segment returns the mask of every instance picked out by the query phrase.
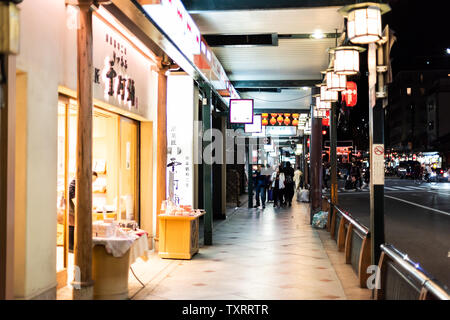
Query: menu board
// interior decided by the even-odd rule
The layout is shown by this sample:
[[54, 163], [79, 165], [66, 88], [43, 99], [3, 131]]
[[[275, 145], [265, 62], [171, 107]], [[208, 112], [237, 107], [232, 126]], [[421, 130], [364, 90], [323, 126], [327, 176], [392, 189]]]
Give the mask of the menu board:
[[245, 133], [261, 133], [262, 131], [262, 121], [261, 115], [254, 115], [253, 118], [253, 123], [251, 124], [245, 124]]
[[230, 99], [229, 112], [229, 119], [230, 123], [239, 124], [253, 124], [253, 109], [254, 103], [253, 99]]

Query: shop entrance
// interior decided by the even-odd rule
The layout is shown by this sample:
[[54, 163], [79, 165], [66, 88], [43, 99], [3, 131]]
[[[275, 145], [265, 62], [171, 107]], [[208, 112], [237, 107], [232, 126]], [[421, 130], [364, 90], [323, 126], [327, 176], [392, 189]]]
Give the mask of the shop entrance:
[[[94, 106], [93, 115], [93, 221], [105, 218], [136, 220], [139, 224], [139, 188], [138, 183], [139, 163], [138, 159], [139, 141], [139, 122]], [[60, 96], [58, 106], [58, 128], [57, 209], [57, 274], [58, 288], [66, 286], [69, 279], [68, 274], [73, 275], [73, 258], [75, 194], [76, 159], [77, 121], [77, 105], [76, 101], [65, 96]]]

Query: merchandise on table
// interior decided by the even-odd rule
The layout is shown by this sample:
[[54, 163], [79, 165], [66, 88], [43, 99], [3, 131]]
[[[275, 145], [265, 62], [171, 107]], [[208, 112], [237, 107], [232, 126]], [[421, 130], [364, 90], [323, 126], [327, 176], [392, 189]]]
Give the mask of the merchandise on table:
[[177, 205], [172, 202], [173, 201], [168, 200], [164, 200], [162, 203], [161, 208], [161, 214], [165, 215], [186, 216], [198, 216], [203, 214], [205, 210], [199, 209], [193, 209], [192, 206], [188, 205]]

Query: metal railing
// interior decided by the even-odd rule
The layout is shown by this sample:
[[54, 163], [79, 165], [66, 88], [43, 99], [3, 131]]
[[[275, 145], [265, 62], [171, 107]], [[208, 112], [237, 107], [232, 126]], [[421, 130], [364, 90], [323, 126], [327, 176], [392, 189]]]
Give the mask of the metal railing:
[[[405, 294], [401, 290], [408, 290], [407, 287], [418, 289], [417, 297], [421, 300], [433, 299], [444, 300], [450, 300], [450, 293], [448, 288], [444, 286], [415, 262], [410, 259], [407, 254], [403, 253], [390, 244], [381, 244], [382, 256], [379, 262], [382, 289], [376, 289], [375, 299], [388, 299], [392, 296]], [[322, 196], [323, 200], [329, 207], [328, 231], [331, 233], [331, 237], [336, 240], [339, 252], [345, 250], [345, 262], [348, 264], [352, 263], [350, 257], [356, 254], [360, 265], [356, 268], [361, 288], [367, 287], [367, 277], [366, 269], [370, 262], [370, 229], [361, 223], [347, 211], [333, 204], [326, 196]], [[394, 264], [396, 270], [400, 270], [403, 275], [396, 280], [401, 280], [401, 286], [398, 282], [394, 284], [394, 288], [388, 287], [395, 292], [391, 293], [382, 291], [386, 289], [386, 279], [388, 276], [387, 265], [387, 261]], [[354, 239], [352, 236], [353, 230], [357, 230], [356, 234], [362, 239], [362, 244], [359, 252], [352, 252]], [[339, 224], [336, 227], [337, 215], [340, 215]], [[400, 279], [411, 279], [412, 281], [403, 281]], [[348, 228], [344, 222], [344, 218], [348, 223]], [[402, 285], [407, 286], [402, 288]]]
[[[422, 295], [431, 294], [435, 299], [442, 300], [450, 300], [450, 294], [449, 290], [442, 285], [438, 281], [419, 266], [419, 264], [411, 260], [408, 255], [400, 251], [390, 244], [384, 244], [380, 246], [383, 253], [405, 272], [405, 274], [412, 278], [421, 286], [422, 290]], [[425, 295], [422, 299], [426, 299]]]

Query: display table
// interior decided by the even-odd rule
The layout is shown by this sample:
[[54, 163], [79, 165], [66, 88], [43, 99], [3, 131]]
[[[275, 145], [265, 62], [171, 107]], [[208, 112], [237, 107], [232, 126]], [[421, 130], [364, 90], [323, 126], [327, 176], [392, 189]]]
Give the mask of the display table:
[[135, 239], [109, 238], [93, 238], [93, 264], [94, 295], [94, 299], [105, 300], [123, 300], [128, 299], [128, 281], [130, 265], [139, 257], [147, 261], [148, 241], [146, 232]]
[[170, 215], [164, 214], [158, 215], [159, 223], [159, 256], [162, 258], [177, 259], [191, 259], [193, 255], [197, 253], [199, 249], [199, 217], [205, 214], [203, 212], [194, 216], [188, 216]]

